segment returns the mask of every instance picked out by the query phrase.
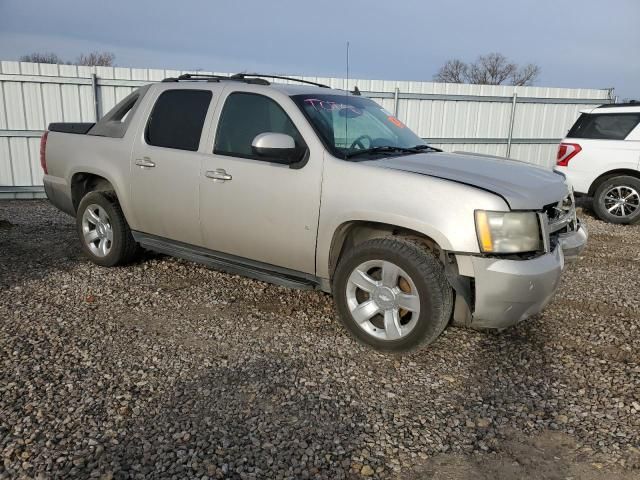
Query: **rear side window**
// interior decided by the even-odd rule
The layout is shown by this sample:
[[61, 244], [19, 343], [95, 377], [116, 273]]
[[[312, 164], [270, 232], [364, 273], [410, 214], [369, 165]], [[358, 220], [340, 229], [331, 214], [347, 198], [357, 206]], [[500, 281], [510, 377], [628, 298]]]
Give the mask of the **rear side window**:
[[595, 139], [624, 140], [640, 121], [640, 113], [617, 113], [615, 114], [582, 114], [568, 133], [567, 137], [572, 138]]
[[287, 134], [294, 138], [297, 148], [302, 148], [305, 144], [297, 129], [280, 105], [270, 98], [258, 94], [237, 92], [230, 94], [225, 103], [218, 126], [214, 148], [214, 153], [218, 154], [263, 160], [265, 159], [254, 155], [251, 146], [253, 139], [259, 134], [269, 132]]
[[206, 115], [212, 96], [212, 92], [204, 90], [169, 90], [162, 93], [158, 98], [148, 121], [145, 133], [146, 144], [161, 147], [192, 151], [197, 151]]

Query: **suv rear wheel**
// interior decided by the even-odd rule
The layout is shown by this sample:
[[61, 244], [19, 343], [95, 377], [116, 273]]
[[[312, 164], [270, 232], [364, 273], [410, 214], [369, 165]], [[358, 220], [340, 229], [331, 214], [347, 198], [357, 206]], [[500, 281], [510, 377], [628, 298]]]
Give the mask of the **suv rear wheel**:
[[76, 226], [83, 250], [91, 261], [102, 266], [113, 266], [130, 262], [134, 258], [137, 251], [137, 246], [114, 192], [89, 192], [81, 201], [78, 208], [76, 218]]
[[593, 206], [595, 212], [599, 218], [610, 223], [625, 224], [633, 224], [640, 221], [640, 179], [630, 176], [623, 175], [609, 178], [602, 182], [594, 193]]
[[420, 245], [401, 238], [392, 237], [367, 241], [348, 251], [340, 261], [335, 273], [333, 286], [335, 302], [343, 324], [358, 340], [380, 351], [403, 352], [427, 345], [435, 340], [447, 326], [452, 312], [453, 294], [445, 276], [442, 264], [429, 252]]

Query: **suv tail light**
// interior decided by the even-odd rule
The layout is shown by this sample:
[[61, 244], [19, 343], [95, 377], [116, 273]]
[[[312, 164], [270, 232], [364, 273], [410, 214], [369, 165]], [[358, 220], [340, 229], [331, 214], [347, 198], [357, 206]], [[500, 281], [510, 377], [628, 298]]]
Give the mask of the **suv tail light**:
[[49, 173], [48, 172], [46, 162], [46, 145], [49, 131], [45, 131], [42, 136], [41, 138], [40, 147], [40, 160], [41, 166], [45, 174]]
[[575, 156], [582, 150], [581, 146], [579, 144], [569, 143], [560, 143], [557, 154], [557, 166], [568, 166], [569, 161]]

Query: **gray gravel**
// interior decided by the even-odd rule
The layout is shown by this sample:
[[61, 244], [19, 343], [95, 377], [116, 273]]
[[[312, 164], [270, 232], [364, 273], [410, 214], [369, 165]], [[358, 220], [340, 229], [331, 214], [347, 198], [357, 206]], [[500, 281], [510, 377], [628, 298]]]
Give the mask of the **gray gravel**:
[[[96, 267], [81, 256], [72, 220], [43, 201], [2, 201], [0, 211], [0, 478], [30, 477], [155, 478], [472, 478], [465, 476], [437, 477], [456, 459], [472, 470], [498, 461], [534, 478], [565, 478], [568, 466], [580, 464], [602, 476], [636, 478], [640, 471], [640, 282], [640, 227], [609, 226], [584, 213], [591, 232], [590, 246], [579, 263], [569, 268], [556, 299], [544, 314], [501, 334], [450, 328], [431, 348], [402, 357], [379, 355], [355, 343], [337, 323], [330, 297], [318, 292], [296, 291], [210, 270], [190, 262], [149, 254], [132, 266], [110, 269]], [[540, 476], [528, 452], [556, 451], [545, 437], [560, 434], [563, 456], [551, 457], [548, 472]], [[517, 453], [530, 438], [539, 443]]]

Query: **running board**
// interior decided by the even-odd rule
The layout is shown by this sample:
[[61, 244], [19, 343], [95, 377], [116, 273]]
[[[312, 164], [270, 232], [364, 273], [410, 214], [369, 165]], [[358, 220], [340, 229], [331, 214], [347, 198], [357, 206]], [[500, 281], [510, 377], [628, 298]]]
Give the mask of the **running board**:
[[131, 231], [135, 241], [144, 248], [172, 256], [195, 262], [219, 270], [252, 278], [258, 280], [298, 289], [312, 289], [319, 288], [320, 283], [317, 277], [307, 274], [236, 256], [214, 251], [184, 243], [135, 231]]

